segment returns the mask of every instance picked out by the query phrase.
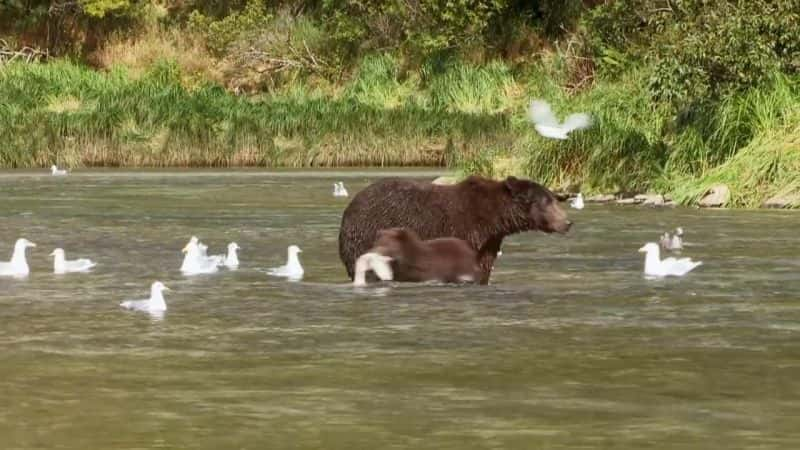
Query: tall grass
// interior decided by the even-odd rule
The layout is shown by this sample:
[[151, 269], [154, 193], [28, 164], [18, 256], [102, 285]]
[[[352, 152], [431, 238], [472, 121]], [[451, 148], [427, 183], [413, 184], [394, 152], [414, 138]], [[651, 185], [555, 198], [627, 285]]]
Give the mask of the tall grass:
[[398, 59], [390, 54], [367, 55], [360, 63], [355, 77], [346, 90], [346, 96], [359, 103], [376, 108], [394, 109], [407, 105], [411, 105], [421, 103], [414, 98], [419, 91], [419, 77], [408, 77], [402, 81]]
[[456, 111], [474, 114], [498, 113], [507, 111], [512, 105], [517, 94], [515, 81], [508, 66], [503, 63], [497, 61], [481, 66], [468, 65], [457, 61], [447, 61], [441, 62], [435, 61], [424, 66], [421, 71], [421, 75], [428, 85], [431, 106], [436, 109], [452, 112]]
[[232, 95], [216, 85], [207, 84], [188, 90], [181, 82], [181, 73], [175, 64], [160, 63], [143, 75], [133, 78], [121, 67], [104, 74], [63, 61], [49, 64], [13, 64], [0, 69], [0, 167], [43, 167], [55, 162], [72, 166], [251, 166], [439, 165], [445, 163], [448, 140], [467, 150], [482, 147], [511, 132], [502, 116], [436, 110], [413, 104], [394, 109], [364, 99], [365, 88], [351, 90], [353, 95], [326, 95], [299, 89], [274, 94], [256, 100]]
[[180, 69], [185, 83], [199, 83], [203, 80], [213, 80], [219, 82], [224, 80], [215, 60], [197, 36], [185, 30], [174, 28], [169, 28], [153, 23], [134, 36], [115, 35], [91, 55], [90, 59], [101, 68], [109, 69], [115, 66], [124, 67], [130, 75], [135, 77], [145, 74], [155, 65], [164, 60], [174, 61]]
[[659, 134], [666, 114], [652, 103], [645, 89], [646, 75], [641, 72], [632, 72], [621, 79], [613, 82], [600, 82], [592, 89], [571, 97], [565, 91], [558, 91], [545, 98], [550, 102], [556, 114], [562, 118], [571, 113], [579, 111], [591, 112], [593, 119], [592, 128], [574, 132], [566, 142], [543, 138], [535, 133], [527, 120], [519, 125], [526, 130], [524, 139], [518, 140], [518, 150], [527, 156], [526, 170], [529, 175], [550, 185], [562, 188], [579, 188], [586, 191], [635, 191], [647, 189], [649, 184], [660, 176], [667, 155]]
[[711, 121], [716, 127], [709, 127], [711, 139], [716, 138], [720, 145], [722, 155], [718, 155], [718, 164], [694, 177], [681, 176], [677, 171], [673, 182], [675, 198], [684, 203], [693, 203], [701, 197], [715, 184], [725, 184], [731, 189], [731, 198], [726, 206], [737, 207], [758, 207], [774, 195], [793, 198], [789, 205], [800, 208], [800, 90], [797, 81], [780, 75], [767, 85], [726, 100]]
[[[702, 105], [687, 105], [677, 111], [670, 106], [653, 102], [647, 89], [649, 73], [644, 67], [607, 79], [600, 78], [592, 89], [573, 95], [557, 87], [558, 75], [541, 70], [528, 73], [527, 98], [546, 98], [561, 117], [576, 111], [589, 111], [594, 118], [593, 128], [573, 133], [567, 141], [545, 139], [533, 131], [525, 116], [525, 105], [518, 105], [513, 121], [516, 139], [505, 154], [525, 158], [523, 173], [557, 189], [580, 190], [591, 192], [628, 192], [657, 191], [671, 195], [682, 204], [694, 204], [716, 183], [725, 183], [733, 192], [728, 206], [756, 207], [773, 195], [796, 196], [793, 206], [800, 207], [800, 127], [800, 80], [775, 75], [772, 81], [747, 92]], [[461, 165], [487, 173], [496, 172], [496, 167], [487, 165], [483, 153]]]
[[[497, 62], [477, 67], [451, 61], [432, 61], [417, 72], [405, 70], [395, 56], [384, 54], [363, 59], [350, 82], [335, 87], [297, 83], [261, 97], [238, 97], [211, 83], [188, 83], [178, 64], [161, 61], [133, 77], [126, 67], [115, 66], [103, 73], [61, 60], [48, 64], [12, 64], [0, 67], [0, 167], [41, 167], [56, 163], [71, 166], [341, 166], [452, 165], [467, 173], [526, 175], [554, 188], [599, 192], [635, 192], [656, 190], [691, 205], [715, 183], [724, 183], [733, 191], [729, 206], [755, 207], [771, 196], [800, 194], [800, 81], [778, 76], [769, 83], [716, 102], [674, 108], [653, 101], [648, 91], [648, 68], [636, 67], [610, 77], [599, 77], [591, 88], [576, 93], [563, 89], [565, 75], [557, 54], [523, 70], [513, 71]], [[545, 139], [535, 132], [526, 115], [531, 98], [546, 98], [560, 117], [576, 111], [590, 112], [594, 118], [593, 128], [574, 132], [566, 141]]]

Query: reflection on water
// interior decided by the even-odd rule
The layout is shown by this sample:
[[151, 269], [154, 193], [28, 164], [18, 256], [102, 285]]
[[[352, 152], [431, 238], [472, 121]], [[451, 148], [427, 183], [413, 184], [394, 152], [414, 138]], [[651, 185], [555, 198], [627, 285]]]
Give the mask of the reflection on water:
[[[342, 178], [352, 195], [380, 175], [373, 173], [331, 173], [183, 172], [179, 174], [92, 172], [57, 179], [29, 174], [0, 175], [0, 259], [8, 259], [15, 238], [25, 236], [39, 245], [28, 254], [33, 273], [26, 280], [0, 279], [0, 442], [9, 449], [234, 448], [521, 448], [797, 448], [800, 444], [800, 263], [797, 213], [656, 209], [589, 205], [570, 214], [576, 224], [569, 237], [521, 234], [506, 241], [490, 286], [385, 285], [360, 289], [348, 286], [337, 253], [338, 223], [347, 200], [332, 197], [332, 181]], [[643, 256], [635, 250], [677, 224], [686, 228], [686, 255], [705, 263], [684, 279], [646, 280], [642, 275]], [[180, 275], [181, 249], [193, 233], [210, 245], [209, 253], [222, 253], [230, 240], [240, 244], [241, 269], [188, 278]], [[153, 280], [165, 281], [168, 309], [162, 321], [118, 308], [121, 300], [146, 298]], [[299, 284], [267, 276], [264, 270], [284, 263], [288, 244], [300, 244], [306, 276]], [[71, 258], [90, 257], [100, 264], [91, 274], [53, 275], [49, 252], [62, 246]]]

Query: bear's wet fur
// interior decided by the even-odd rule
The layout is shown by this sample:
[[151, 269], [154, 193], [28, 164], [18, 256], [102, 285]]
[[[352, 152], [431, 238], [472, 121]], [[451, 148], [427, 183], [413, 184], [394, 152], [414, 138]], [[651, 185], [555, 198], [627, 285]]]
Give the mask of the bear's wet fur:
[[379, 231], [378, 236], [371, 251], [391, 258], [391, 263], [394, 280], [399, 281], [421, 282], [428, 281], [439, 281], [447, 283], [476, 282], [480, 280], [481, 270], [477, 260], [477, 252], [470, 247], [465, 241], [455, 238], [439, 238], [423, 241], [419, 237], [414, 231], [406, 228], [393, 228]]
[[423, 240], [445, 237], [454, 237], [464, 240], [476, 252], [481, 271], [481, 284], [488, 283], [495, 258], [505, 237], [519, 232], [537, 230], [549, 233], [566, 233], [572, 225], [552, 192], [535, 182], [511, 177], [498, 181], [472, 175], [458, 184], [447, 186], [435, 185], [430, 182], [398, 178], [390, 178], [377, 181], [358, 193], [344, 211], [339, 236], [339, 252], [349, 277], [353, 280], [355, 260], [373, 246], [379, 230], [394, 228], [407, 228], [412, 230]]

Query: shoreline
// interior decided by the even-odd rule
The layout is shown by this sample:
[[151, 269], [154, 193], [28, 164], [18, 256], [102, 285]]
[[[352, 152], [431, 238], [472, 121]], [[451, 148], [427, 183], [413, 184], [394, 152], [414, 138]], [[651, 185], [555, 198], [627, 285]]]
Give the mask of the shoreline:
[[[462, 178], [457, 174], [444, 168], [436, 167], [415, 167], [411, 168], [399, 167], [384, 168], [380, 167], [292, 168], [235, 167], [231, 168], [201, 167], [184, 168], [178, 167], [137, 168], [133, 167], [99, 167], [70, 170], [68, 177], [53, 177], [46, 168], [0, 169], [0, 179], [47, 178], [62, 180], [72, 177], [85, 178], [149, 178], [182, 177], [242, 177], [287, 178], [300, 176], [306, 178], [341, 178], [347, 180], [369, 177], [393, 177], [430, 178], [434, 184], [447, 185], [456, 183]], [[757, 208], [727, 207], [720, 204], [701, 206], [699, 202], [692, 204], [683, 204], [678, 202], [669, 194], [640, 193], [586, 194], [583, 201], [588, 204], [601, 205], [664, 208], [719, 209], [744, 210], [798, 210], [784, 205], [773, 205], [763, 204]], [[552, 190], [559, 202], [567, 202], [575, 197], [578, 193]]]

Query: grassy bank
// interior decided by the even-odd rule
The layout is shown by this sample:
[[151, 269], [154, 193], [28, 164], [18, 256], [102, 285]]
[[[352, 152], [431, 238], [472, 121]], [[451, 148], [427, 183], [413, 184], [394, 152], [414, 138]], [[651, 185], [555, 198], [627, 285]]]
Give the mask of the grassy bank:
[[[593, 193], [658, 191], [686, 204], [694, 204], [713, 184], [724, 183], [733, 191], [729, 206], [756, 207], [775, 195], [790, 197], [789, 205], [799, 207], [800, 173], [800, 89], [797, 79], [776, 75], [771, 82], [714, 103], [693, 105], [678, 110], [654, 101], [648, 91], [649, 70], [640, 66], [612, 76], [597, 76], [592, 88], [574, 92], [564, 89], [563, 57], [554, 53], [537, 64], [514, 70], [499, 62], [477, 65], [453, 62], [401, 74], [400, 65], [388, 54], [365, 58], [351, 79], [338, 85], [305, 78], [260, 96], [237, 96], [211, 82], [189, 82], [177, 65], [162, 61], [138, 74], [118, 66], [102, 72], [61, 60], [45, 64], [10, 64], [0, 68], [0, 163], [1, 167], [92, 166], [218, 166], [317, 167], [446, 165], [465, 173], [505, 176], [511, 174], [530, 177], [557, 189]], [[591, 112], [595, 125], [562, 141], [541, 138], [526, 119], [526, 107], [531, 98], [546, 98], [561, 117], [575, 111]]]
[[[264, 1], [120, 2], [80, 0], [62, 8], [35, 2], [10, 2], [0, 16], [0, 167], [66, 166], [378, 166], [447, 165], [466, 173], [527, 176], [560, 190], [600, 193], [659, 192], [691, 205], [716, 184], [724, 184], [732, 191], [727, 206], [754, 207], [777, 195], [789, 206], [800, 207], [798, 129], [800, 94], [800, 34], [794, 32], [800, 8], [795, 0], [759, 0], [725, 3], [726, 14], [720, 15], [717, 2], [687, 0], [656, 8], [648, 1], [543, 0], [535, 2], [476, 0], [453, 2]], [[532, 98], [547, 99], [560, 117], [579, 110], [593, 114], [594, 126], [560, 142], [539, 137], [525, 116]]]
[[547, 140], [535, 135], [517, 140], [508, 153], [524, 163], [525, 174], [557, 188], [595, 193], [636, 192], [654, 191], [667, 194], [684, 204], [695, 204], [713, 185], [721, 183], [729, 187], [732, 194], [728, 207], [757, 207], [773, 196], [790, 197], [789, 206], [799, 207], [800, 161], [800, 80], [776, 74], [770, 82], [713, 103], [690, 105], [677, 109], [653, 101], [647, 90], [648, 74], [646, 69], [630, 71], [620, 77], [598, 80], [594, 88], [573, 97], [555, 89], [542, 93], [562, 115], [574, 111], [590, 111], [595, 119], [594, 127], [584, 132], [577, 133], [567, 141]]
[[[454, 158], [455, 150], [465, 155], [496, 142], [507, 142], [513, 138], [507, 116], [498, 112], [494, 102], [498, 97], [484, 91], [496, 81], [479, 70], [456, 68], [431, 78], [432, 87], [423, 93], [410, 81], [402, 83], [395, 78], [391, 59], [366, 60], [361, 74], [345, 87], [308, 87], [301, 82], [279, 91], [256, 97], [237, 96], [212, 83], [187, 86], [177, 66], [162, 62], [136, 78], [120, 67], [104, 73], [64, 61], [45, 64], [9, 64], [0, 70], [0, 167], [37, 167], [57, 163], [69, 166], [349, 166], [370, 165], [385, 166], [442, 165]], [[459, 75], [465, 78], [458, 85], [438, 80]]]

